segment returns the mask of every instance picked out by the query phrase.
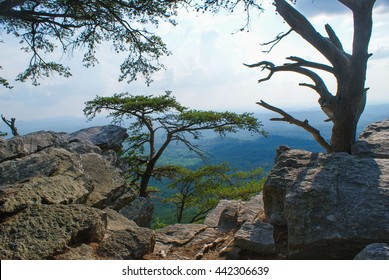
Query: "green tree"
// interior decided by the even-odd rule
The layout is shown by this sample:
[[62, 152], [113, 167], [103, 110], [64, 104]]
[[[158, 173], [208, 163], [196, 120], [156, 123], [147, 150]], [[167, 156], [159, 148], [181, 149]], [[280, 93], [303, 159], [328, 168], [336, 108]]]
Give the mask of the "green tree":
[[240, 199], [247, 200], [252, 196], [259, 193], [263, 189], [264, 179], [261, 167], [250, 171], [241, 171], [233, 170], [226, 162], [219, 165], [207, 165], [196, 170], [192, 170], [182, 167], [177, 167], [175, 176], [167, 187], [176, 191], [174, 195], [165, 199], [164, 202], [175, 204], [177, 221], [179, 223], [183, 222], [184, 217], [190, 224], [204, 219], [208, 212], [212, 210], [218, 203], [222, 199]]
[[259, 133], [265, 135], [260, 121], [248, 113], [238, 114], [230, 112], [223, 112], [192, 110], [182, 106], [170, 93], [165, 94], [157, 97], [140, 95], [136, 96], [127, 93], [117, 94], [111, 97], [101, 97], [97, 96], [94, 100], [86, 102], [84, 112], [87, 117], [92, 118], [103, 110], [107, 110], [114, 123], [122, 124], [126, 119], [131, 121], [128, 130], [129, 135], [128, 140], [129, 147], [124, 153], [130, 164], [129, 173], [133, 183], [139, 183], [139, 196], [148, 197], [147, 189], [151, 177], [158, 177], [169, 172], [169, 168], [157, 167], [157, 162], [171, 142], [179, 142], [184, 144], [187, 148], [201, 156], [205, 154], [191, 141], [199, 139], [202, 135], [202, 131], [211, 130], [222, 136], [228, 133], [235, 133], [241, 130], [247, 130], [253, 133]]
[[[85, 50], [83, 60], [85, 67], [94, 66], [98, 61], [96, 55], [97, 47], [104, 42], [111, 42], [114, 51], [129, 54], [120, 67], [121, 73], [119, 80], [134, 81], [140, 73], [145, 79], [148, 84], [151, 80], [151, 74], [164, 67], [159, 61], [159, 57], [170, 54], [161, 38], [149, 30], [157, 26], [160, 20], [167, 21], [175, 25], [173, 18], [177, 9], [176, 1], [135, 1], [79, 0], [75, 1], [63, 0], [47, 0], [43, 1], [25, 0], [5, 0], [0, 2], [0, 30], [17, 37], [22, 45], [22, 50], [31, 54], [31, 58], [26, 69], [17, 76], [17, 80], [22, 81], [31, 79], [34, 85], [39, 85], [38, 79], [55, 73], [67, 77], [71, 75], [70, 68], [56, 61], [46, 61], [46, 54], [52, 53], [58, 45], [63, 53], [71, 53], [76, 49]], [[0, 84], [9, 87], [8, 81], [0, 76]]]

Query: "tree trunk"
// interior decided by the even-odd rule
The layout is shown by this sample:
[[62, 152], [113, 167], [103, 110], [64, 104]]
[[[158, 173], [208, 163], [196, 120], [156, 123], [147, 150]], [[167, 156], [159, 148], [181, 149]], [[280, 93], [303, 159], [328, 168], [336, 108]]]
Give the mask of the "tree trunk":
[[[372, 18], [372, 11], [376, 0], [337, 0], [348, 8], [353, 12], [354, 26], [352, 53], [348, 54], [345, 52], [339, 39], [329, 25], [325, 26], [329, 38], [320, 35], [314, 28], [306, 18], [295, 9], [285, 0], [274, 0], [276, 8], [279, 13], [290, 26], [295, 31], [327, 58], [332, 65], [334, 74], [338, 85], [336, 96], [328, 96], [327, 92], [322, 90], [315, 85], [308, 85], [317, 91], [320, 95], [322, 101], [330, 101], [324, 111], [332, 113], [331, 121], [333, 122], [333, 126], [330, 147], [330, 152], [351, 152], [351, 146], [355, 143], [357, 124], [366, 104], [366, 91], [365, 84], [367, 68], [367, 62], [370, 56], [368, 49], [373, 25]], [[310, 64], [306, 64], [302, 66], [312, 67]], [[283, 69], [279, 68], [271, 67], [279, 71]], [[297, 71], [291, 68], [290, 71]], [[307, 76], [312, 78], [312, 74]]]
[[139, 196], [147, 198], [148, 196], [148, 195], [147, 189], [149, 184], [150, 179], [152, 176], [155, 165], [155, 161], [151, 161], [147, 164], [145, 172], [142, 174], [141, 179], [139, 192]]

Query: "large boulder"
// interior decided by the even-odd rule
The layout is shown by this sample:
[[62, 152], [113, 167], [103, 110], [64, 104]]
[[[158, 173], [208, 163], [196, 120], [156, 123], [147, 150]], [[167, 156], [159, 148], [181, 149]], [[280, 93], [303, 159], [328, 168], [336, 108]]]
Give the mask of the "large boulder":
[[130, 202], [132, 203], [127, 204], [127, 205], [120, 209], [119, 213], [121, 214], [130, 220], [133, 220], [138, 226], [142, 227], [151, 228], [152, 217], [154, 209], [154, 204], [150, 201], [152, 200], [142, 197], [136, 197], [135, 199]]
[[287, 242], [287, 251], [289, 258], [308, 259], [352, 259], [362, 248], [371, 243], [389, 242], [389, 161], [385, 159], [360, 158], [344, 153], [323, 154], [296, 150], [283, 149], [278, 155], [275, 166], [268, 176], [264, 189], [265, 212], [267, 219], [275, 228], [275, 236], [280, 235], [280, 231], [285, 231]]
[[[72, 137], [67, 134], [43, 131], [7, 140], [0, 139], [0, 259], [139, 259], [153, 250], [156, 239], [152, 230], [140, 227], [117, 212], [135, 199], [136, 195], [127, 183], [122, 170], [118, 168], [120, 161], [114, 151], [108, 149], [118, 149], [124, 139], [123, 130], [113, 126], [87, 129], [89, 139], [83, 140], [81, 136], [86, 132], [75, 133]], [[143, 208], [136, 218], [145, 217], [149, 220], [152, 212], [146, 213], [148, 208]]]
[[104, 151], [109, 150], [113, 150], [117, 151], [121, 149], [124, 141], [128, 136], [126, 129], [119, 126], [113, 125], [109, 125], [105, 126], [97, 126], [84, 129], [70, 134], [69, 142], [78, 141], [85, 141], [99, 147]]
[[364, 130], [359, 137], [358, 141], [353, 145], [352, 150], [352, 154], [361, 157], [365, 157], [384, 158], [389, 159], [389, 119], [387, 120], [373, 123], [367, 126]]
[[234, 237], [234, 241], [236, 246], [244, 250], [254, 252], [260, 256], [268, 258], [269, 257], [274, 257], [276, 253], [276, 248], [273, 235], [274, 231], [273, 226], [270, 224], [257, 221], [253, 222], [249, 221], [244, 223], [242, 227], [237, 231]]
[[106, 214], [100, 210], [82, 205], [64, 205], [56, 204], [54, 205], [38, 205], [29, 207], [24, 211], [12, 217], [0, 224], [0, 259], [48, 259], [59, 253], [64, 252], [68, 247], [85, 242], [102, 241], [106, 229], [107, 219]]

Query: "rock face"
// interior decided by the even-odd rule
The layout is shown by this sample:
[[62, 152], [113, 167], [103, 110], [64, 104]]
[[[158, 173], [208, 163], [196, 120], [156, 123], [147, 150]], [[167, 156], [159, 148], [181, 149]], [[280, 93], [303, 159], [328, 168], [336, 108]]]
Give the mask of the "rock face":
[[[295, 150], [284, 149], [278, 153], [275, 166], [269, 175], [265, 184], [264, 193], [265, 212], [267, 221], [275, 227], [275, 235], [280, 237], [276, 242], [281, 243], [286, 241], [284, 248], [288, 258], [301, 259], [351, 259], [369, 243], [389, 243], [389, 160], [384, 157], [383, 149], [378, 148], [378, 144], [366, 142], [368, 146], [377, 148], [381, 153], [379, 158], [369, 158], [366, 153], [355, 156], [344, 153], [324, 154]], [[384, 121], [380, 129], [378, 124], [374, 124], [375, 130], [382, 134], [387, 127]], [[381, 141], [380, 146], [388, 146], [389, 137], [385, 143]], [[363, 133], [361, 138], [366, 140], [367, 133]], [[377, 139], [370, 134], [369, 139]]]
[[113, 125], [109, 125], [103, 126], [92, 127], [81, 130], [70, 134], [69, 142], [76, 141], [85, 141], [90, 143], [93, 145], [97, 146], [104, 151], [108, 150], [112, 150], [117, 151], [121, 149], [123, 141], [128, 137], [128, 135], [125, 128]]
[[357, 143], [353, 145], [352, 150], [352, 154], [356, 155], [360, 157], [365, 157], [382, 158], [389, 159], [389, 147], [388, 143], [389, 135], [389, 120], [378, 122], [373, 123], [366, 127], [360, 136]]
[[357, 255], [354, 259], [355, 260], [389, 260], [389, 245], [384, 243], [375, 243], [367, 246], [359, 253]]
[[[118, 149], [126, 136], [125, 129], [113, 126], [92, 128], [71, 134], [42, 131], [6, 140], [0, 139], [0, 232], [0, 259], [137, 259], [153, 251], [155, 240], [154, 234], [150, 229], [142, 228], [116, 212], [133, 201], [137, 197], [127, 184], [119, 168], [120, 164], [116, 155], [111, 149]], [[119, 219], [121, 226], [117, 226]]]
[[[145, 256], [146, 259], [179, 259], [183, 260], [194, 259], [244, 259], [253, 258], [253, 254], [258, 254], [263, 258], [277, 257], [275, 252], [272, 227], [270, 224], [260, 223], [264, 212], [262, 198], [262, 193], [247, 201], [234, 200], [232, 201], [224, 200], [220, 201], [216, 208], [210, 212], [205, 220], [204, 224], [177, 224], [169, 226], [160, 230], [156, 231], [156, 243], [154, 253]], [[258, 235], [256, 230], [262, 225], [263, 229]]]

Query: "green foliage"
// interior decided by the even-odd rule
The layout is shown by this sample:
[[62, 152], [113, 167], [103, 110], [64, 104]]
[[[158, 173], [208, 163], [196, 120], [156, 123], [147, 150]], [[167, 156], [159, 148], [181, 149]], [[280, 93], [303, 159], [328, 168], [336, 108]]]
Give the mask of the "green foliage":
[[247, 200], [252, 196], [260, 192], [263, 188], [264, 181], [261, 167], [250, 171], [238, 171], [231, 168], [226, 162], [219, 165], [207, 165], [196, 170], [192, 170], [182, 167], [177, 168], [176, 175], [167, 188], [175, 190], [174, 194], [164, 200], [167, 203], [174, 204], [176, 209], [177, 222], [189, 221], [191, 223], [199, 221], [205, 218], [206, 214], [216, 206], [221, 199], [240, 199]]
[[[22, 50], [31, 54], [31, 59], [26, 70], [18, 75], [17, 80], [24, 81], [30, 78], [34, 85], [39, 85], [38, 80], [55, 72], [66, 77], [71, 76], [69, 68], [55, 61], [45, 61], [46, 55], [52, 53], [59, 45], [64, 53], [71, 53], [76, 49], [84, 50], [83, 64], [87, 67], [94, 66], [98, 61], [96, 54], [99, 45], [105, 42], [111, 42], [113, 51], [129, 54], [120, 67], [121, 73], [119, 80], [134, 81], [140, 75], [144, 77], [147, 83], [151, 83], [151, 75], [165, 66], [159, 63], [159, 58], [170, 54], [163, 41], [149, 30], [158, 26], [160, 20], [176, 24], [172, 18], [175, 14], [178, 6], [174, 1], [109, 1], [105, 0], [97, 1], [75, 1], [59, 0], [37, 1], [20, 1], [6, 0], [0, 2], [0, 29], [19, 38], [22, 45]], [[8, 85], [4, 81], [2, 85]]]
[[[205, 154], [191, 141], [201, 139], [202, 131], [211, 130], [223, 136], [229, 133], [235, 133], [241, 130], [247, 130], [253, 133], [267, 134], [263, 131], [261, 122], [248, 113], [240, 114], [229, 112], [222, 112], [191, 110], [181, 105], [169, 91], [158, 97], [140, 95], [136, 96], [125, 93], [115, 95], [111, 97], [101, 97], [97, 96], [94, 100], [86, 102], [86, 106], [84, 110], [85, 115], [91, 119], [104, 110], [108, 111], [108, 116], [112, 117], [115, 124], [123, 124], [126, 119], [131, 121], [128, 130], [129, 136], [127, 140], [128, 147], [123, 153], [130, 164], [129, 174], [132, 184], [139, 184], [140, 196], [148, 196], [147, 189], [149, 181], [151, 177], [157, 178], [168, 177], [174, 173], [174, 168], [167, 166], [156, 166], [157, 162], [171, 142], [183, 143], [187, 149], [204, 158]], [[157, 142], [159, 136], [162, 140]]]

